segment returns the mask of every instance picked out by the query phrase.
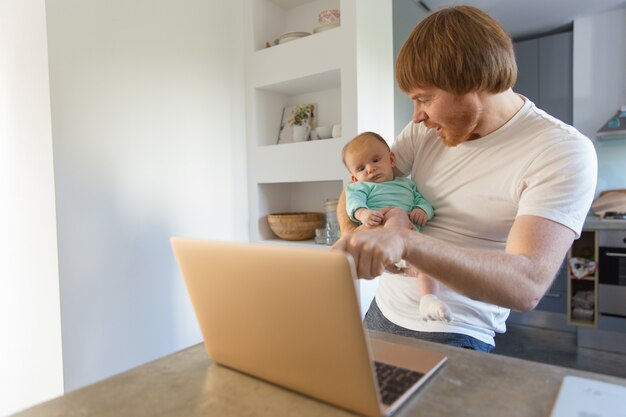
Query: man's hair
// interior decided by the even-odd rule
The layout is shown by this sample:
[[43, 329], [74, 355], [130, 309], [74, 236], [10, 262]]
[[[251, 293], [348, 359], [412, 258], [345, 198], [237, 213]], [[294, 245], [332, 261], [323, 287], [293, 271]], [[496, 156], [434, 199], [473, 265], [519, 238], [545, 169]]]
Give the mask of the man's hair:
[[345, 160], [346, 153], [348, 152], [350, 147], [354, 145], [355, 143], [359, 143], [363, 141], [368, 138], [373, 138], [384, 144], [389, 151], [392, 152], [388, 144], [381, 135], [371, 131], [367, 131], [359, 134], [352, 139], [343, 147], [342, 152], [342, 160], [344, 164], [347, 167]]
[[396, 77], [398, 85], [406, 93], [415, 88], [435, 87], [457, 95], [478, 91], [497, 93], [505, 91], [514, 85], [517, 77], [517, 68], [511, 38], [497, 21], [479, 9], [469, 6], [455, 6], [442, 9], [425, 18], [411, 33], [401, 48], [396, 63]]

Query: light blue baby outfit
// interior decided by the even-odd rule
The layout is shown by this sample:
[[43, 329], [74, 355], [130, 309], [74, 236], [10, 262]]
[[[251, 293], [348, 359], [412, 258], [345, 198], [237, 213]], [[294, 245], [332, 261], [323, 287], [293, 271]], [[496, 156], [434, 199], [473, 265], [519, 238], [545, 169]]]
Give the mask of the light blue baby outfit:
[[[355, 211], [360, 208], [367, 208], [373, 210], [377, 210], [391, 206], [400, 208], [409, 213], [416, 208], [421, 208], [426, 214], [429, 221], [434, 216], [434, 210], [430, 203], [418, 192], [414, 181], [404, 177], [400, 177], [390, 181], [375, 183], [377, 182], [356, 182], [349, 184], [346, 190], [346, 209], [349, 216], [354, 222], [361, 223], [354, 216]], [[420, 231], [420, 226], [414, 224], [415, 229]]]

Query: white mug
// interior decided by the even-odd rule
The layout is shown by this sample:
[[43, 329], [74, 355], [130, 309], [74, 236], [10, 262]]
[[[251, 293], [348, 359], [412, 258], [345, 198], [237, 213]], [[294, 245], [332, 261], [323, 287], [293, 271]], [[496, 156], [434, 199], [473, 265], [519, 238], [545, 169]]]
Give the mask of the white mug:
[[342, 136], [342, 128], [341, 124], [334, 124], [332, 130], [332, 136], [333, 138], [337, 138]]

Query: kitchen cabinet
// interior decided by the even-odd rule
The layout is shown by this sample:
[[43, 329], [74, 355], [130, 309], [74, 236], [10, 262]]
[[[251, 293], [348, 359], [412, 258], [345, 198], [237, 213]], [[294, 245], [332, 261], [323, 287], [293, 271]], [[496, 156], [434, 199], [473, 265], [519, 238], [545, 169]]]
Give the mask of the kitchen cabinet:
[[568, 306], [567, 310], [568, 314], [568, 323], [574, 325], [596, 327], [598, 318], [598, 268], [596, 267], [584, 274], [575, 272], [577, 260], [582, 263], [586, 261], [591, 261], [597, 265], [598, 255], [598, 238], [596, 231], [583, 231], [579, 239], [574, 242], [569, 252], [568, 273]]
[[596, 299], [596, 319], [593, 327], [578, 327], [578, 346], [617, 352], [626, 354], [626, 273], [626, 231], [623, 220], [599, 220], [599, 228], [595, 230], [596, 240], [595, 256], [598, 262], [598, 267], [595, 273], [597, 294]]
[[512, 311], [507, 321], [510, 323], [533, 326], [571, 332], [577, 332], [577, 326], [594, 326], [598, 317], [597, 308], [597, 272], [580, 279], [576, 279], [570, 268], [569, 259], [573, 257], [579, 257], [591, 260], [596, 260], [595, 231], [583, 231], [579, 240], [575, 241], [565, 257], [550, 288], [532, 311], [523, 313]]
[[560, 120], [571, 125], [573, 121], [573, 33], [570, 31], [522, 41], [514, 42], [514, 46], [518, 68], [518, 78], [514, 87], [515, 91], [527, 97], [543, 110]]
[[[294, 242], [278, 239], [269, 228], [267, 217], [269, 213], [307, 211], [324, 212], [324, 201], [337, 198], [351, 179], [341, 159], [342, 147], [358, 133], [367, 130], [376, 131], [388, 140], [393, 140], [394, 125], [393, 110], [393, 54], [392, 3], [372, 0], [247, 0], [248, 37], [246, 59], [246, 105], [248, 217], [249, 234], [251, 242], [321, 247], [312, 241]], [[299, 104], [315, 104], [317, 126], [341, 125], [342, 135], [331, 138], [279, 144], [278, 140], [284, 108]], [[319, 31], [318, 13], [326, 9], [340, 9], [340, 25], [328, 30]], [[362, 292], [362, 309], [368, 305], [375, 289], [369, 281], [360, 284]], [[306, 32], [312, 34], [278, 44], [274, 42], [287, 32]]]

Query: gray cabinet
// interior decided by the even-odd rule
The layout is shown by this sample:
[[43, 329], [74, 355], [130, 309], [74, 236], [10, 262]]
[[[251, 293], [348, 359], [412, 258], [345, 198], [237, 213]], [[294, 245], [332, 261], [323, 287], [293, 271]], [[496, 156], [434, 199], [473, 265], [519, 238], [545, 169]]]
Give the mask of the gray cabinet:
[[518, 78], [514, 87], [515, 91], [527, 97], [543, 110], [566, 123], [572, 124], [573, 88], [573, 33], [569, 31], [524, 41], [515, 42], [514, 46], [518, 68]]
[[568, 276], [567, 261], [564, 260], [550, 288], [542, 298], [535, 309], [536, 310], [564, 314], [567, 312], [567, 280]]

